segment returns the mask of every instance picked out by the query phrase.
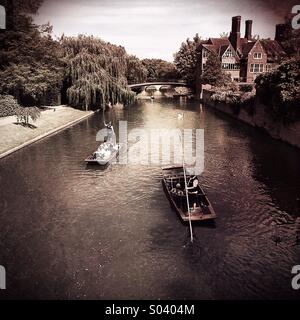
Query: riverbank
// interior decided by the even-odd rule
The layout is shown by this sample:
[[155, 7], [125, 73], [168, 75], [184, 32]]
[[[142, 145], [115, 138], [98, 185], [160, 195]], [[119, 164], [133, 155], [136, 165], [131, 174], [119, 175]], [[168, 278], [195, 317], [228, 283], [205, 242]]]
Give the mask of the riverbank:
[[247, 124], [261, 129], [273, 138], [282, 141], [291, 145], [295, 147], [300, 148], [300, 121], [287, 125], [274, 121], [270, 115], [266, 111], [266, 107], [256, 99], [253, 106], [253, 112], [249, 113], [244, 108], [240, 108], [238, 112], [227, 103], [212, 101], [211, 97], [214, 92], [210, 90], [203, 90], [203, 102], [209, 106], [220, 111], [229, 115], [234, 118]]
[[16, 123], [16, 117], [14, 116], [4, 118], [0, 118], [0, 134], [1, 138], [0, 145], [0, 159], [7, 156], [12, 153], [41, 139], [56, 133], [81, 121], [95, 113], [91, 111], [88, 112], [75, 109], [65, 106], [57, 106], [59, 107], [52, 108], [48, 110], [42, 111], [41, 116], [37, 121], [33, 123], [31, 122], [32, 126], [28, 127]]

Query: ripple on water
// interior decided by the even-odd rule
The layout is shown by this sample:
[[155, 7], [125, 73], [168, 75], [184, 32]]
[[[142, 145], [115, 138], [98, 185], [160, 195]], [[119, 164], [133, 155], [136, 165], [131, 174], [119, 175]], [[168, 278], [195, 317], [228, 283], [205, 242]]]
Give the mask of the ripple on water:
[[[297, 298], [290, 288], [290, 271], [292, 266], [299, 263], [300, 255], [296, 240], [300, 233], [299, 209], [296, 204], [296, 197], [300, 198], [298, 151], [281, 144], [242, 124], [233, 121], [205, 107], [200, 111], [198, 102], [158, 101], [141, 103], [114, 114], [112, 110], [106, 116], [114, 121], [128, 119], [128, 128], [180, 128], [177, 117], [178, 112], [185, 112], [184, 128], [205, 128], [205, 169], [201, 181], [218, 215], [215, 224], [193, 225], [195, 243], [190, 245], [188, 227], [183, 225], [172, 210], [162, 190], [160, 168], [156, 166], [113, 165], [103, 169], [85, 166], [83, 159], [97, 148], [96, 133], [101, 127], [101, 116], [97, 115], [67, 130], [24, 149], [0, 161], [0, 212], [0, 258], [13, 273], [10, 280], [13, 285], [7, 295], [12, 297], [47, 298], [191, 298], [195, 299], [240, 298]], [[272, 159], [269, 154], [280, 155], [280, 159]], [[38, 283], [40, 289], [36, 290], [34, 283]], [[274, 170], [270, 164], [273, 160]]]

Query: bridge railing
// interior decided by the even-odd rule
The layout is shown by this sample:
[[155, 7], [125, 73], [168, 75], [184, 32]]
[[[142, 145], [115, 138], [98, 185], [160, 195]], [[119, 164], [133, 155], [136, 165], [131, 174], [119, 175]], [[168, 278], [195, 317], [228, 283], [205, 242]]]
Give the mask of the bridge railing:
[[[163, 79], [165, 80], [157, 79], [156, 80], [150, 79], [152, 80], [147, 80], [142, 83], [158, 83], [156, 82], [163, 83], [171, 83], [169, 82], [175, 83], [179, 83], [186, 84], [188, 83], [184, 80], [180, 79], [169, 79], [167, 80]], [[128, 85], [135, 85], [138, 83], [129, 82]]]

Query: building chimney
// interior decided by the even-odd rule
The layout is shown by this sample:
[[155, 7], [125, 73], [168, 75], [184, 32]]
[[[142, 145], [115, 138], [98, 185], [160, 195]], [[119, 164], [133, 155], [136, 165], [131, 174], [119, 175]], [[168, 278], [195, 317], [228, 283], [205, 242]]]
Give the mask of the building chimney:
[[253, 39], [252, 38], [252, 27], [253, 21], [251, 20], [246, 20], [245, 38], [249, 40]]
[[290, 26], [286, 24], [277, 24], [276, 26], [275, 39], [276, 41], [281, 42], [285, 41], [288, 37], [290, 30]]
[[231, 32], [229, 38], [229, 40], [236, 51], [237, 50], [240, 48], [240, 41], [241, 35], [240, 37], [241, 20], [241, 16], [234, 16], [236, 17], [232, 17], [232, 27]]

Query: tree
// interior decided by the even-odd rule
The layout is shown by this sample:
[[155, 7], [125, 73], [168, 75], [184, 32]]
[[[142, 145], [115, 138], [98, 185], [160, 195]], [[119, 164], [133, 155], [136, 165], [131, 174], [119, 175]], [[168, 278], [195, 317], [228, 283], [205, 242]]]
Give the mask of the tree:
[[7, 95], [0, 95], [0, 117], [3, 117], [12, 116], [16, 114], [18, 108], [20, 108], [20, 106], [17, 101], [13, 96]]
[[22, 29], [18, 29], [20, 21], [20, 17], [22, 17], [23, 22], [27, 22], [31, 19], [30, 15], [36, 14], [39, 8], [43, 2], [43, 0], [0, 0], [0, 5], [2, 5], [6, 8], [7, 28], [9, 30], [20, 30]]
[[98, 108], [108, 102], [117, 103], [128, 103], [133, 100], [134, 94], [128, 87], [128, 82], [140, 82], [146, 79], [147, 71], [140, 60], [133, 56], [128, 55], [123, 47], [114, 45], [93, 37], [81, 36], [67, 38], [63, 36], [59, 42], [52, 39], [52, 28], [49, 24], [38, 26], [34, 24], [31, 15], [36, 13], [42, 1], [38, 0], [15, 0], [9, 3], [9, 13], [13, 21], [13, 27], [0, 34], [0, 75], [1, 79], [0, 88], [0, 94], [11, 95], [15, 97], [21, 105], [29, 107], [57, 103], [59, 95], [62, 92], [66, 102], [75, 107], [79, 107], [87, 110], [91, 108]]
[[195, 76], [198, 59], [198, 48], [202, 41], [197, 33], [193, 40], [187, 39], [186, 42], [183, 42], [178, 52], [174, 56], [174, 61], [175, 67], [180, 76], [190, 84], [194, 86], [196, 74]]
[[63, 51], [63, 57], [65, 64], [65, 68], [64, 85], [68, 102], [71, 106], [83, 108], [84, 110], [95, 109], [102, 107], [109, 102], [113, 104], [120, 103], [126, 104], [132, 102], [134, 98], [134, 94], [128, 87], [127, 76], [132, 81], [141, 81], [145, 75], [145, 71], [141, 63], [134, 57], [128, 55], [123, 47], [114, 45], [92, 36], [87, 36], [81, 35], [77, 37], [62, 37], [61, 44]]
[[30, 64], [27, 63], [13, 64], [7, 67], [4, 71], [0, 72], [0, 75], [5, 81], [1, 83], [0, 87], [2, 92], [13, 95], [24, 106], [40, 106], [49, 102], [49, 104], [56, 99], [60, 91], [62, 79], [62, 70], [59, 68], [51, 67], [42, 63], [35, 62]]
[[204, 66], [203, 75], [202, 73], [201, 80], [202, 84], [209, 84], [213, 86], [222, 86], [231, 81], [230, 75], [223, 72], [221, 68], [221, 62], [217, 54], [212, 52], [211, 52], [208, 57], [206, 64]]
[[255, 82], [256, 84], [257, 97], [268, 107], [267, 109], [273, 116], [276, 119], [283, 122], [292, 122], [300, 119], [300, 77], [299, 73], [300, 67], [300, 59], [299, 56], [282, 63], [279, 67], [267, 73], [262, 74], [256, 78]]
[[142, 62], [147, 71], [147, 81], [166, 80], [164, 81], [178, 79], [178, 75], [174, 64], [160, 59], [143, 59]]
[[140, 83], [146, 81], [148, 72], [142, 61], [135, 56], [131, 55], [130, 54], [127, 58], [127, 66], [126, 77], [129, 84]]
[[39, 9], [43, 2], [43, 0], [8, 0], [4, 1], [2, 0], [1, 3], [9, 2], [11, 7], [13, 7], [14, 14], [33, 14], [37, 13], [38, 9]]
[[39, 117], [41, 116], [41, 110], [35, 107], [30, 107], [22, 108], [24, 107], [20, 107], [16, 109], [16, 113], [17, 122], [25, 124], [26, 126], [30, 126], [29, 123], [29, 119], [30, 119], [34, 122], [36, 122]]
[[0, 52], [0, 76], [2, 80], [0, 84], [0, 92], [12, 95], [17, 98], [18, 102], [23, 105], [30, 106], [38, 106], [42, 104], [49, 103], [57, 99], [61, 86], [63, 73], [59, 44], [52, 39], [52, 28], [49, 24], [38, 26], [34, 24], [31, 17], [27, 13], [35, 13], [42, 1], [29, 0], [25, 1], [13, 1], [13, 16], [14, 28], [7, 30], [0, 34], [0, 43], [2, 44]]
[[284, 34], [284, 38], [282, 42], [280, 43], [281, 45], [284, 49], [287, 54], [291, 57], [295, 55], [300, 55], [300, 29], [293, 29], [291, 25], [292, 25], [293, 14], [285, 18], [285, 25], [286, 25]]

